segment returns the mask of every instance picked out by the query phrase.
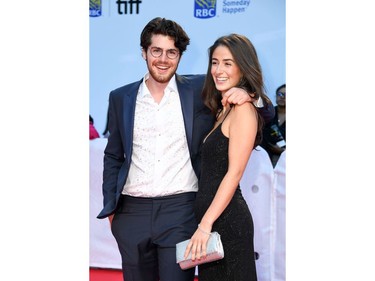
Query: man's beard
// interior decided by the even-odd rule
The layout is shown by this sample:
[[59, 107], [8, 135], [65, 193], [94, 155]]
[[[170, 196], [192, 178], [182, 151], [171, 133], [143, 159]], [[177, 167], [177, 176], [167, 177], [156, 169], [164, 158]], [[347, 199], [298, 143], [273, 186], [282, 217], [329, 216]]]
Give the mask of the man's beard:
[[150, 75], [153, 79], [154, 80], [159, 83], [165, 83], [169, 82], [171, 78], [172, 78], [175, 73], [176, 72], [170, 72], [169, 74], [165, 75], [159, 75], [153, 71], [150, 71]]
[[166, 74], [160, 75], [156, 69], [155, 71], [155, 66], [153, 67], [149, 67], [149, 71], [150, 75], [153, 79], [154, 80], [159, 83], [168, 83], [175, 73], [178, 65], [177, 64], [174, 68], [170, 68], [168, 72]]

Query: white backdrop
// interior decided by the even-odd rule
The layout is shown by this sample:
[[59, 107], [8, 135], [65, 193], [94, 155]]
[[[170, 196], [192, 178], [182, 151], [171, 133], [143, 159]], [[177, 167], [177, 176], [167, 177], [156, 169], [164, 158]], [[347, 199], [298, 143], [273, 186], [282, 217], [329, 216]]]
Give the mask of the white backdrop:
[[[275, 89], [280, 85], [286, 82], [285, 65], [285, 0], [264, 0], [238, 1], [216, 0], [216, 16], [211, 18], [203, 19], [194, 17], [195, 13], [195, 4], [201, 2], [209, 3], [214, 1], [184, 0], [151, 0], [133, 1], [133, 5], [129, 5], [129, 1], [123, 1], [120, 5], [116, 4], [117, 0], [97, 0], [93, 2], [101, 2], [101, 16], [90, 18], [90, 114], [94, 119], [96, 127], [101, 134], [105, 127], [109, 92], [113, 89], [141, 78], [146, 73], [146, 65], [141, 56], [139, 40], [140, 34], [145, 25], [153, 18], [159, 16], [174, 20], [185, 29], [191, 40], [190, 44], [182, 57], [177, 73], [182, 74], [191, 74], [206, 73], [208, 57], [207, 50], [219, 36], [234, 32], [246, 35], [252, 42], [257, 50], [260, 62], [263, 70], [265, 82], [269, 97], [274, 101]], [[128, 11], [125, 15], [125, 5]], [[234, 8], [239, 11], [234, 13]]]

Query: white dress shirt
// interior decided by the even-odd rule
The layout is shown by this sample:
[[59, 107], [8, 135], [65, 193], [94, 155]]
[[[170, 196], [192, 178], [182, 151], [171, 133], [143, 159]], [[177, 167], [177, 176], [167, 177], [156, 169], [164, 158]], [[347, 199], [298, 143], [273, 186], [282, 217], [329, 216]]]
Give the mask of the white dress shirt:
[[164, 95], [159, 104], [155, 102], [148, 89], [145, 82], [148, 78], [150, 74], [146, 74], [139, 89], [136, 102], [132, 159], [128, 177], [122, 193], [128, 195], [136, 197], [157, 197], [164, 196], [186, 192], [196, 192], [198, 189], [198, 181], [191, 164], [187, 143], [182, 112], [175, 76], [171, 80], [165, 90]]

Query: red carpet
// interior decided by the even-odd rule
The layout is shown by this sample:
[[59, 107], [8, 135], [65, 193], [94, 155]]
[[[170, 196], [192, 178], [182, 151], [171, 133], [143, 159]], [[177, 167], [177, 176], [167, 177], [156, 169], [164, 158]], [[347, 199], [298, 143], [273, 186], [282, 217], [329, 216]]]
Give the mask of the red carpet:
[[123, 281], [122, 276], [122, 272], [119, 270], [102, 269], [90, 268], [90, 281]]
[[[104, 269], [90, 268], [90, 281], [123, 281], [122, 277], [122, 273], [120, 270]], [[194, 281], [198, 281], [198, 277], [197, 279], [196, 277]]]

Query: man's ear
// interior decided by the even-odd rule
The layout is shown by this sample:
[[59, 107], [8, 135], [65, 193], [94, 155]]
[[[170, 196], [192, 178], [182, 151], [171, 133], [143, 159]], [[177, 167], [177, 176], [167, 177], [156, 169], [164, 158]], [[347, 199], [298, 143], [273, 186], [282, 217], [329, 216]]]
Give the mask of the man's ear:
[[145, 61], [147, 59], [146, 52], [145, 53], [144, 49], [142, 49], [142, 56]]

